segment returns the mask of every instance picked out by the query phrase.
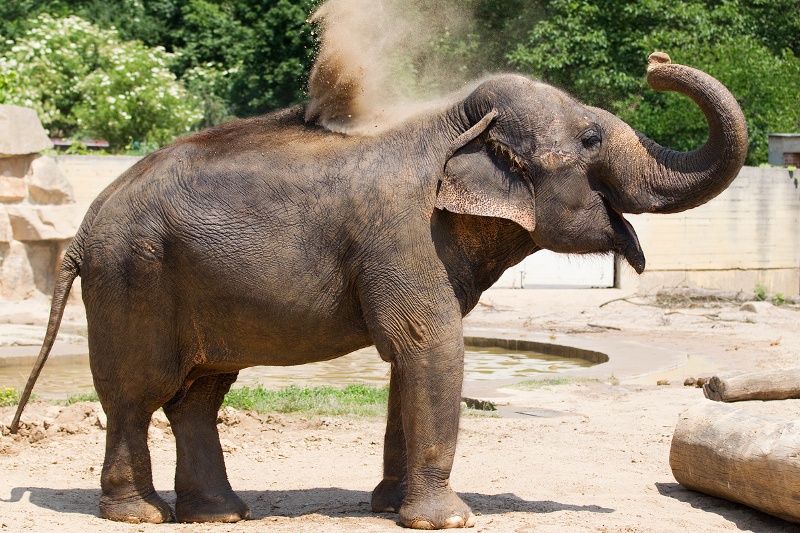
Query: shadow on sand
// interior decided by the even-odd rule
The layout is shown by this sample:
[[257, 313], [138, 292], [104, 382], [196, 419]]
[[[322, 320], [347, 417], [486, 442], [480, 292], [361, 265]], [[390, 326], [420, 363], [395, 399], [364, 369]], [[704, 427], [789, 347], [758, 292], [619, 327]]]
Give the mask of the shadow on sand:
[[[238, 495], [250, 505], [254, 520], [272, 516], [297, 517], [310, 514], [319, 514], [331, 517], [361, 517], [376, 516], [370, 510], [370, 492], [335, 488], [314, 488], [305, 490], [267, 491], [237, 491]], [[59, 489], [36, 487], [14, 487], [9, 499], [0, 499], [4, 503], [20, 502], [28, 492], [30, 502], [36, 506], [64, 513], [72, 513], [98, 516], [99, 489]], [[615, 510], [593, 505], [584, 506], [547, 501], [528, 501], [511, 494], [499, 494], [489, 495], [473, 493], [460, 493], [465, 502], [477, 513], [488, 515], [507, 513], [549, 513], [561, 511], [570, 511], [600, 513], [611, 513]], [[174, 507], [175, 491], [159, 491], [160, 495]], [[380, 514], [393, 522], [396, 518], [395, 514]]]
[[660, 494], [689, 504], [694, 508], [719, 515], [733, 523], [741, 530], [756, 533], [796, 533], [799, 529], [798, 524], [794, 524], [751, 508], [744, 505], [701, 493], [689, 490], [677, 483], [656, 483], [655, 485]]

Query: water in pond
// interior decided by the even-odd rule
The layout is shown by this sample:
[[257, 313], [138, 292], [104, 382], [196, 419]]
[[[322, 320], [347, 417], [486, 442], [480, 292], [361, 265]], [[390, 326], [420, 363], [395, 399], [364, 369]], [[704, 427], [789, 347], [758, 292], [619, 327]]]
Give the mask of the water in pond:
[[[380, 385], [388, 382], [389, 365], [380, 359], [373, 346], [334, 360], [289, 367], [254, 367], [242, 370], [234, 387], [262, 385], [266, 388], [280, 388], [293, 383], [300, 385], [333, 385], [338, 386], [356, 382]], [[530, 377], [542, 373], [554, 373], [589, 366], [593, 364], [583, 359], [558, 357], [532, 352], [513, 351], [499, 348], [467, 347], [465, 358], [465, 381], [472, 381]], [[49, 360], [37, 381], [34, 392], [41, 397], [57, 399], [91, 391], [93, 387], [87, 356]], [[33, 362], [23, 365], [0, 366], [0, 387], [24, 388]]]

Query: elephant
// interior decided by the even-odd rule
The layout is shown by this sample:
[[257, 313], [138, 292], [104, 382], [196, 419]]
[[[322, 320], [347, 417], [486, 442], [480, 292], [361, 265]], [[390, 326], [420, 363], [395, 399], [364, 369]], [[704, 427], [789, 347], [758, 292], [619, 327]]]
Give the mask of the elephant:
[[[673, 213], [704, 204], [726, 188], [742, 167], [748, 146], [745, 119], [734, 97], [722, 84], [704, 72], [671, 62], [666, 53], [651, 54], [646, 77], [653, 90], [677, 91], [693, 99], [704, 113], [710, 130], [706, 144], [692, 152], [676, 152], [654, 142], [607, 111], [582, 104], [562, 90], [517, 74], [498, 74], [483, 79], [467, 94], [374, 135], [335, 133], [307, 119], [302, 106], [220, 125], [179, 140], [145, 157], [114, 181], [91, 205], [60, 266], [45, 340], [11, 426], [16, 431], [24, 405], [52, 346], [73, 280], [81, 276], [93, 381], [108, 422], [99, 507], [103, 518], [140, 522], [231, 522], [252, 517], [248, 506], [231, 490], [215, 423], [218, 409], [240, 370], [255, 365], [295, 365], [332, 359], [373, 344], [389, 367], [389, 394], [382, 476], [370, 499], [373, 512], [398, 512], [401, 525], [424, 529], [474, 526], [476, 517], [449, 485], [459, 423], [464, 350], [462, 319], [506, 269], [541, 249], [573, 254], [618, 253], [640, 274], [645, 268], [645, 256], [625, 213]], [[151, 415], [162, 407], [171, 423], [177, 447], [175, 511], [154, 490], [146, 433]]]

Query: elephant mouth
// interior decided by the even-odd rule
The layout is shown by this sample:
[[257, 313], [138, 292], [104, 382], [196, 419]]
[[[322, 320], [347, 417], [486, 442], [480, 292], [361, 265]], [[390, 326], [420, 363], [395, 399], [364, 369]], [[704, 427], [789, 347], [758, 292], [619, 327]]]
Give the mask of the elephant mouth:
[[633, 227], [618, 211], [613, 208], [604, 197], [603, 202], [606, 208], [608, 215], [614, 234], [614, 251], [622, 255], [636, 272], [640, 274], [644, 271], [646, 260], [637, 235]]

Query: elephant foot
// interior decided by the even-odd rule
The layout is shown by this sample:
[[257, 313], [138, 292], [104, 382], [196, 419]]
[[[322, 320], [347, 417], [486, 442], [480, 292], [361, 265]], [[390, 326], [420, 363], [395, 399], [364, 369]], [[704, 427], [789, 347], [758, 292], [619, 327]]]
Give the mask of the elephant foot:
[[371, 508], [374, 513], [395, 513], [399, 512], [407, 492], [407, 484], [403, 481], [401, 481], [394, 477], [387, 477], [382, 480], [372, 492], [371, 503]]
[[230, 489], [216, 493], [212, 493], [185, 495], [178, 494], [176, 509], [177, 521], [194, 523], [201, 522], [212, 522], [231, 523], [253, 518], [248, 505], [243, 501]]
[[447, 491], [435, 496], [427, 495], [414, 500], [405, 502], [400, 509], [399, 514], [400, 521], [403, 526], [415, 529], [423, 529], [427, 530], [472, 527], [476, 524], [476, 518], [467, 505], [449, 488]]
[[172, 510], [168, 504], [154, 492], [147, 497], [113, 498], [102, 494], [100, 500], [100, 515], [104, 518], [115, 521], [131, 523], [158, 523], [175, 521]]

